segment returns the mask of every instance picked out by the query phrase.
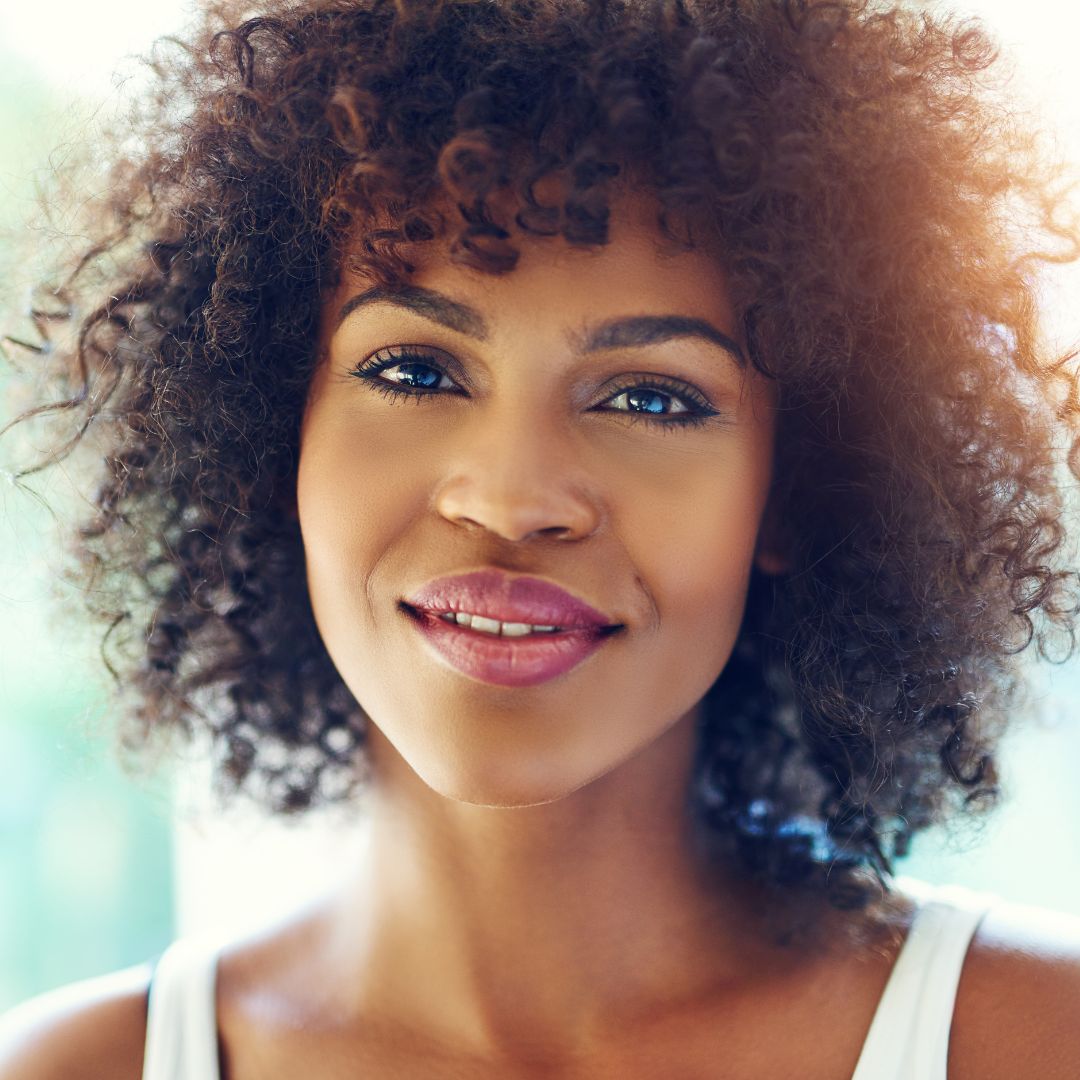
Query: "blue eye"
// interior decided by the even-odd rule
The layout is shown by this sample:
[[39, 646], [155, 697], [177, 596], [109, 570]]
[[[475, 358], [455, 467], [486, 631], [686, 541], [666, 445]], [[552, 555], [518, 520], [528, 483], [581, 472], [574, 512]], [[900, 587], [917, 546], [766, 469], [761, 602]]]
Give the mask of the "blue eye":
[[[627, 407], [601, 410], [624, 414], [632, 423], [643, 420], [659, 427], [686, 427], [704, 424], [720, 415], [699, 392], [690, 386], [664, 376], [642, 376], [618, 388], [604, 403], [624, 402]], [[376, 354], [352, 370], [351, 374], [364, 381], [366, 386], [393, 399], [410, 398], [419, 403], [423, 398], [448, 392], [456, 396], [466, 395], [447, 374], [444, 367], [433, 354], [404, 347], [395, 347]], [[441, 385], [445, 378], [449, 386]]]
[[[387, 349], [354, 369], [351, 374], [363, 380], [372, 389], [391, 397], [411, 397], [416, 399], [439, 391], [442, 379], [450, 379], [433, 355], [403, 349]], [[391, 370], [394, 378], [387, 378], [382, 374]]]
[[[662, 391], [650, 384], [641, 383], [625, 388], [609, 400], [609, 404], [624, 399], [628, 407], [626, 411], [632, 415], [681, 417], [693, 414], [692, 410], [681, 402], [679, 397], [668, 391]], [[673, 412], [668, 411], [671, 402], [680, 402], [679, 408]], [[664, 404], [665, 400], [669, 403], [667, 409]]]
[[441, 379], [445, 377], [443, 373], [426, 364], [415, 362], [392, 364], [391, 368], [397, 368], [399, 372], [396, 382], [399, 389], [408, 388], [419, 390], [438, 390]]

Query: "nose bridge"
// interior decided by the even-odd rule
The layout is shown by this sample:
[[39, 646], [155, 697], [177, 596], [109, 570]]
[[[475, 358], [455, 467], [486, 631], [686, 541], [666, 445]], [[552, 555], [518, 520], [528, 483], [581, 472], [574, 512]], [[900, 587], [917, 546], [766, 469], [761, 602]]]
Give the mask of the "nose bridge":
[[569, 427], [561, 420], [561, 410], [539, 406], [535, 401], [490, 401], [474, 410], [444, 457], [444, 465], [434, 497], [435, 510], [453, 523], [478, 525], [509, 540], [521, 540], [534, 533], [545, 533], [568, 539], [581, 538], [594, 532], [602, 519], [600, 500]]

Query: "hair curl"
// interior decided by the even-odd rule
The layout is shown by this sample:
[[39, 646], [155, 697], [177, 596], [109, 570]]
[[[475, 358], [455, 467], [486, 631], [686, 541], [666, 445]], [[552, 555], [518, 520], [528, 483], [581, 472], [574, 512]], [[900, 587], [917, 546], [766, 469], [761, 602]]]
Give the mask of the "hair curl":
[[[863, 910], [920, 829], [992, 806], [998, 795], [995, 748], [1021, 683], [1016, 655], [1032, 642], [1042, 656], [1072, 653], [1077, 608], [1062, 517], [1066, 480], [1080, 476], [1078, 378], [1069, 357], [1051, 356], [1039, 332], [1035, 269], [1078, 255], [1058, 178], [994, 88], [995, 49], [978, 23], [851, 0], [308, 0], [267, 0], [253, 19], [234, 3], [216, 3], [189, 37], [151, 59], [161, 83], [96, 209], [91, 241], [36, 313], [42, 362], [66, 389], [38, 411], [78, 419], [49, 462], [86, 443], [100, 451], [93, 511], [78, 527], [73, 571], [108, 630], [106, 653], [129, 699], [127, 738], [137, 744], [159, 729], [211, 732], [227, 787], [256, 790], [275, 809], [292, 812], [357, 790], [367, 720], [334, 669], [312, 620], [298, 523], [281, 509], [295, 482], [300, 418], [314, 364], [318, 304], [346, 262], [392, 288], [413, 271], [401, 249], [452, 233], [451, 259], [497, 275], [514, 270], [514, 235], [560, 235], [575, 246], [606, 243], [612, 181], [630, 175], [659, 197], [663, 233], [686, 248], [715, 238], [753, 364], [777, 381], [781, 401], [774, 498], [789, 529], [790, 571], [773, 579], [754, 572], [741, 634], [731, 660], [705, 698], [691, 806], [705, 834], [773, 892]], [[543, 205], [534, 187], [556, 170], [569, 179], [562, 205]], [[517, 216], [502, 221], [487, 200], [501, 189], [517, 193]], [[440, 196], [458, 207], [456, 223], [432, 210]], [[57, 323], [77, 329], [70, 341], [55, 341]]]

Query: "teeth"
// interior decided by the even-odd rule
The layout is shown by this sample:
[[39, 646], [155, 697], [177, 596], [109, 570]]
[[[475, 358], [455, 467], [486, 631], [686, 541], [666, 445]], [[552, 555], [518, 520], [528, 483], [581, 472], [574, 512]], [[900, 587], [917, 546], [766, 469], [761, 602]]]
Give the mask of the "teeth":
[[486, 618], [477, 615], [473, 615], [469, 623], [472, 628], [479, 631], [497, 634], [501, 632], [501, 625], [499, 621]]
[[475, 630], [496, 635], [516, 637], [523, 636], [533, 633], [551, 633], [560, 629], [555, 626], [529, 624], [525, 623], [503, 622], [485, 617], [464, 612], [448, 612], [439, 616], [447, 621], [470, 627]]

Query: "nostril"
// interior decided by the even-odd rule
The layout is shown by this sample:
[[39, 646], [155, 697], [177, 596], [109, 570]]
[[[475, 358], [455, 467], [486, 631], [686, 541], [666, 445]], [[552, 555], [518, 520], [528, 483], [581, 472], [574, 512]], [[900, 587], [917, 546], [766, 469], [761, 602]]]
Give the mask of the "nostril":
[[551, 534], [555, 534], [550, 537], [554, 539], [567, 539], [572, 533], [572, 529], [567, 526], [549, 526], [536, 531], [540, 535]]

